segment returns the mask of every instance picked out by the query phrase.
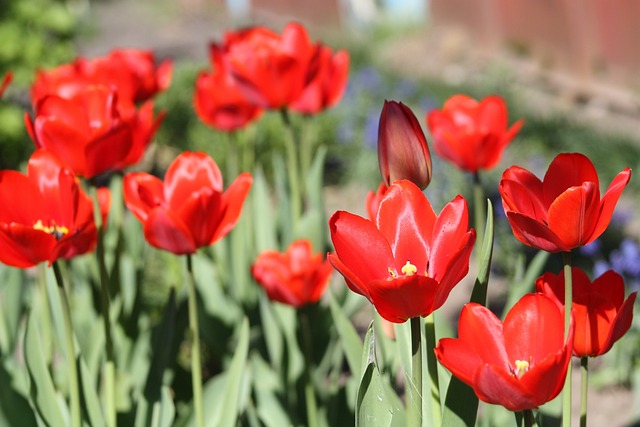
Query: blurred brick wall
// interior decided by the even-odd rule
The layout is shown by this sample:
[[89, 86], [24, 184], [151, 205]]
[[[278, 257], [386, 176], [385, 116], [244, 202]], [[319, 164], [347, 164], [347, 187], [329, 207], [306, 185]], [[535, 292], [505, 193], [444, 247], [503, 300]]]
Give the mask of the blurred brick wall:
[[620, 83], [635, 84], [640, 83], [640, 0], [431, 0], [431, 16], [434, 27], [452, 27], [461, 28], [468, 33], [470, 40], [477, 41], [478, 47], [490, 51], [506, 47], [532, 57], [544, 67], [570, 72], [574, 77], [587, 81], [602, 74]]

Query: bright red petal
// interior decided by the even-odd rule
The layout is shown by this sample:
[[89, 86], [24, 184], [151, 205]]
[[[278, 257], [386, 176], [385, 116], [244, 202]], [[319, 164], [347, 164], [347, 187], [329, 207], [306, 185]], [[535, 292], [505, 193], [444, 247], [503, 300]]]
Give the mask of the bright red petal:
[[551, 163], [547, 171], [543, 180], [543, 191], [545, 203], [548, 206], [569, 188], [582, 186], [586, 182], [592, 182], [597, 192], [597, 199], [600, 199], [598, 175], [591, 161], [585, 156], [579, 153], [561, 153]]
[[240, 217], [245, 200], [252, 186], [253, 178], [249, 173], [245, 172], [240, 175], [227, 189], [222, 195], [219, 211], [216, 216], [212, 216], [213, 224], [216, 228], [210, 244], [214, 243], [228, 234], [236, 224]]
[[614, 322], [610, 326], [609, 333], [597, 355], [601, 355], [609, 351], [615, 342], [621, 338], [630, 328], [633, 320], [633, 307], [637, 296], [637, 292], [633, 292], [621, 306], [615, 318]]
[[214, 191], [222, 192], [223, 186], [222, 175], [217, 165], [213, 159], [205, 153], [199, 152], [182, 152], [170, 165], [166, 173], [164, 183], [164, 193], [171, 210], [178, 211], [191, 194], [198, 191], [203, 188], [208, 188]]
[[164, 189], [162, 181], [156, 177], [147, 173], [139, 172], [125, 174], [123, 185], [123, 194], [125, 203], [128, 209], [142, 222], [145, 222], [151, 210], [164, 204]]
[[157, 208], [149, 213], [147, 220], [143, 223], [144, 234], [147, 241], [153, 246], [179, 255], [184, 254], [192, 254], [196, 252], [197, 248], [188, 228], [177, 218], [169, 211], [159, 208]]
[[[429, 259], [428, 272], [428, 276], [433, 278], [438, 281], [445, 275], [446, 269], [454, 257], [458, 255], [459, 248], [469, 231], [467, 202], [462, 196], [458, 195], [455, 199], [447, 204], [441, 211], [433, 225], [433, 230], [430, 241], [426, 241], [430, 250], [428, 254]], [[423, 212], [419, 210], [416, 212]]]
[[554, 253], [557, 252], [566, 252], [573, 248], [568, 246], [544, 224], [524, 215], [514, 212], [507, 211], [507, 216], [513, 232], [516, 238], [523, 243], [534, 248], [543, 250]]
[[585, 182], [582, 186], [569, 188], [558, 196], [549, 208], [548, 215], [548, 226], [568, 248], [574, 248], [586, 244], [594, 229], [598, 220], [599, 213], [599, 191], [593, 182]]
[[412, 276], [405, 276], [392, 279], [390, 278], [370, 281], [367, 286], [371, 297], [372, 302], [382, 317], [391, 322], [402, 323], [410, 318], [430, 315], [433, 311], [433, 305], [435, 294], [438, 284], [436, 281], [430, 278], [416, 274]]
[[601, 206], [600, 213], [597, 224], [587, 242], [587, 244], [598, 238], [605, 230], [608, 226], [619, 198], [622, 192], [628, 183], [631, 177], [631, 170], [628, 167], [616, 176], [609, 186], [601, 200]]
[[474, 389], [479, 398], [484, 401], [489, 403], [501, 405], [511, 411], [521, 411], [527, 409], [536, 409], [540, 404], [536, 399], [529, 391], [525, 389], [521, 382], [511, 373], [493, 365], [486, 364], [477, 370], [474, 379]]

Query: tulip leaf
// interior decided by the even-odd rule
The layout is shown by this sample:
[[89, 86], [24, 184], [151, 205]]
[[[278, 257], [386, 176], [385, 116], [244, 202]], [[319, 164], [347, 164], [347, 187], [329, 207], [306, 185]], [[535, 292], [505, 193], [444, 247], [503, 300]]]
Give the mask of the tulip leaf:
[[493, 209], [491, 201], [487, 199], [487, 218], [478, 269], [478, 274], [472, 293], [470, 301], [475, 302], [482, 305], [486, 305], [487, 291], [493, 250], [494, 232], [494, 224]]
[[[362, 349], [361, 364], [362, 367], [366, 367], [371, 363], [375, 363], [376, 361], [375, 347], [376, 343], [374, 331], [373, 322], [371, 322], [366, 332], [364, 339], [364, 344]], [[361, 381], [365, 373], [363, 370], [360, 375]]]
[[239, 412], [241, 397], [241, 390], [245, 377], [247, 362], [249, 343], [249, 322], [245, 316], [241, 325], [235, 353], [227, 370], [227, 377], [224, 389], [223, 404], [219, 422], [214, 424], [223, 427], [232, 427], [237, 425], [237, 420]]
[[356, 411], [356, 420], [355, 425], [364, 427], [381, 426], [387, 427], [391, 425], [393, 418], [393, 409], [386, 397], [384, 385], [376, 364], [373, 362], [368, 364], [365, 370], [357, 392]]
[[18, 339], [19, 324], [23, 306], [22, 300], [27, 287], [21, 285], [23, 274], [21, 270], [0, 264], [0, 354], [9, 354], [14, 348]]
[[76, 359], [76, 364], [79, 376], [79, 380], [81, 388], [81, 396], [83, 408], [90, 426], [95, 427], [105, 426], [105, 422], [102, 411], [100, 400], [97, 394], [95, 385], [90, 375], [86, 364], [80, 355]]
[[52, 427], [67, 425], [66, 419], [62, 412], [61, 403], [58, 393], [57, 393], [45, 362], [43, 353], [40, 349], [41, 338], [35, 321], [36, 317], [31, 313], [28, 317], [24, 343], [25, 349], [24, 353], [31, 382], [30, 390], [31, 398], [38, 412], [47, 426]]
[[270, 208], [272, 205], [271, 194], [262, 169], [258, 168], [255, 173], [251, 192], [253, 213], [256, 250], [259, 253], [265, 250], [277, 248], [273, 212]]
[[342, 311], [336, 300], [332, 292], [329, 293], [330, 308], [335, 325], [346, 356], [347, 362], [353, 375], [356, 375], [361, 372], [361, 361], [362, 343], [358, 334], [355, 328], [351, 322]]
[[268, 354], [272, 365], [277, 368], [282, 368], [284, 338], [277, 319], [273, 311], [273, 305], [269, 299], [263, 294], [259, 298], [259, 307], [261, 322]]
[[17, 391], [13, 383], [9, 368], [5, 366], [5, 360], [0, 359], [0, 425], [13, 426], [35, 427], [38, 425], [36, 419], [33, 409], [29, 405], [27, 399]]

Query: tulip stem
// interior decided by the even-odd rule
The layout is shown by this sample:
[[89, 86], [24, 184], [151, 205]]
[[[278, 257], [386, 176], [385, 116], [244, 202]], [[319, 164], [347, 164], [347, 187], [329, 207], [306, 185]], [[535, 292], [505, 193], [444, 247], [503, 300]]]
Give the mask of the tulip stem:
[[305, 364], [304, 375], [305, 384], [304, 389], [307, 414], [307, 427], [317, 427], [318, 414], [317, 413], [317, 406], [313, 381], [312, 374], [312, 358], [313, 352], [310, 322], [309, 315], [307, 308], [304, 307], [298, 310], [301, 327], [302, 340]]
[[481, 183], [479, 174], [476, 170], [473, 175], [474, 208], [474, 214], [476, 234], [477, 255], [478, 261], [481, 256], [481, 250], [486, 220], [485, 217], [484, 196], [484, 190]]
[[46, 359], [50, 364], [52, 355], [51, 340], [52, 331], [51, 324], [51, 310], [49, 306], [49, 302], [46, 277], [46, 268], [44, 264], [40, 264], [38, 271], [38, 278], [40, 290], [42, 298], [43, 320], [43, 333], [42, 340], [44, 344], [44, 350]]
[[524, 427], [533, 427], [535, 423], [534, 420], [533, 411], [529, 409], [530, 410], [525, 410], [523, 411], [523, 415]]
[[433, 312], [425, 318], [425, 331], [426, 351], [427, 365], [430, 378], [431, 388], [431, 401], [433, 416], [434, 426], [439, 427], [441, 424], [441, 415], [442, 411], [439, 385], [438, 368], [434, 350], [436, 345], [435, 321]]
[[71, 427], [81, 427], [80, 399], [77, 367], [76, 362], [76, 355], [74, 341], [70, 307], [61, 272], [58, 263], [54, 261], [53, 268], [60, 296], [66, 337], [67, 359], [68, 366], [69, 384], [71, 419]]
[[421, 324], [420, 317], [414, 317], [410, 319], [411, 331], [411, 352], [412, 356], [411, 379], [408, 385], [407, 408], [407, 425], [410, 427], [421, 427], [422, 423], [422, 365], [421, 342]]
[[290, 196], [292, 219], [294, 233], [300, 216], [302, 211], [300, 186], [299, 185], [298, 157], [296, 148], [294, 131], [290, 119], [287, 109], [282, 108], [281, 110], [281, 115], [286, 131], [285, 146], [287, 154], [287, 166], [290, 189]]
[[104, 228], [97, 192], [97, 186], [91, 185], [91, 192], [93, 200], [94, 212], [94, 217], [98, 233], [96, 251], [101, 289], [101, 306], [105, 338], [106, 356], [106, 360], [104, 368], [104, 383], [107, 426], [114, 427], [117, 425], [115, 389], [115, 362], [114, 351], [111, 328], [110, 305], [110, 290], [108, 273], [105, 262], [104, 249]]
[[202, 380], [201, 357], [197, 304], [197, 295], [192, 263], [192, 254], [186, 254], [188, 278], [188, 308], [189, 324], [192, 343], [191, 354], [191, 367], [192, 379], [193, 401], [195, 421], [196, 427], [204, 427], [204, 421], [202, 399]]
[[582, 356], [581, 359], [581, 406], [580, 427], [587, 427], [587, 415], [588, 389], [588, 380], [589, 376], [588, 363], [588, 356]]
[[[563, 252], [563, 265], [565, 284], [565, 311], [564, 338], [566, 342], [569, 333], [571, 320], [572, 298], [572, 281], [571, 258], [571, 252]], [[571, 411], [572, 395], [571, 391], [572, 385], [572, 368], [571, 361], [569, 361], [563, 392], [563, 427], [571, 427]]]

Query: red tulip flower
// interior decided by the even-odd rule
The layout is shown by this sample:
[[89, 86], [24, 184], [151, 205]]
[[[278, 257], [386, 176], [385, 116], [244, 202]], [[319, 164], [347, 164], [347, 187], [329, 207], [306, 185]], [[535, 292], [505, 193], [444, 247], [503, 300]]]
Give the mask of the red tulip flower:
[[315, 50], [304, 27], [296, 23], [289, 23], [280, 35], [264, 27], [256, 27], [225, 34], [223, 46], [223, 54], [226, 65], [238, 84], [239, 88], [252, 103], [264, 108], [277, 109], [288, 106], [299, 97], [307, 82], [312, 76], [308, 76], [309, 66]]
[[[634, 292], [624, 301], [625, 288], [623, 278], [616, 272], [609, 270], [596, 279], [592, 283], [584, 271], [577, 267], [572, 267], [572, 307], [575, 319], [575, 334], [573, 344], [573, 354], [578, 357], [589, 356], [596, 357], [609, 351], [614, 343], [618, 340], [627, 332], [631, 325], [633, 316], [633, 306], [638, 292]], [[536, 280], [536, 290], [556, 300], [560, 305], [564, 305], [564, 274], [546, 273]]]
[[411, 110], [403, 104], [393, 101], [385, 101], [380, 117], [378, 135], [378, 156], [379, 166], [383, 181], [388, 186], [395, 181], [405, 179], [409, 180], [422, 189], [426, 188], [431, 180], [432, 164], [426, 138], [417, 119]]
[[598, 175], [591, 161], [581, 153], [559, 154], [552, 162], [542, 182], [529, 171], [517, 166], [510, 167], [503, 174], [499, 186], [504, 209], [514, 234], [518, 240], [529, 246], [550, 252], [567, 252], [574, 248], [591, 243], [602, 234], [609, 224], [616, 204], [623, 190], [630, 180], [631, 170], [626, 168], [615, 177], [601, 199]]
[[426, 119], [429, 128], [434, 140], [434, 145], [437, 153], [462, 169], [474, 173], [481, 169], [489, 169], [494, 167], [499, 161], [505, 148], [519, 131], [523, 123], [522, 119], [517, 121], [507, 129], [507, 110], [504, 100], [498, 96], [489, 96], [479, 102], [465, 95], [455, 95], [446, 101], [442, 110], [434, 110], [428, 113]]
[[213, 66], [213, 71], [209, 73], [204, 71], [199, 74], [196, 81], [196, 87], [194, 95], [194, 104], [197, 115], [204, 123], [216, 129], [224, 131], [233, 131], [243, 127], [260, 117], [262, 109], [247, 99], [239, 89], [235, 80], [231, 75], [224, 64], [219, 46], [211, 45], [211, 59]]
[[417, 186], [408, 180], [397, 181], [388, 188], [380, 204], [376, 222], [342, 211], [336, 212], [329, 221], [331, 238], [336, 251], [328, 257], [335, 269], [343, 275], [347, 284], [351, 290], [368, 298], [384, 319], [400, 324], [410, 318], [429, 315], [444, 303], [453, 287], [465, 277], [468, 271], [469, 259], [475, 240], [475, 230], [469, 229], [467, 203], [460, 195], [445, 206], [439, 215], [435, 214], [428, 200]]
[[290, 245], [285, 253], [270, 250], [260, 253], [252, 267], [252, 274], [255, 279], [265, 290], [270, 299], [276, 301], [296, 307], [301, 307], [307, 304], [316, 303], [321, 297], [328, 285], [333, 270], [331, 264], [323, 258], [321, 254], [313, 254], [311, 244], [308, 240], [297, 240]]
[[153, 108], [151, 104], [146, 104], [137, 112], [131, 103], [129, 107], [119, 106], [115, 89], [109, 89], [104, 86], [89, 86], [68, 99], [54, 95], [46, 96], [38, 102], [33, 120], [27, 113], [24, 118], [28, 132], [37, 147], [50, 149], [69, 164], [76, 174], [89, 178], [110, 170], [118, 170], [139, 161], [163, 117], [153, 118]]
[[63, 162], [51, 152], [46, 150], [37, 150], [30, 158], [27, 169], [27, 175], [11, 170], [0, 171], [0, 246], [0, 261], [8, 265], [20, 268], [31, 267], [41, 262], [47, 262], [51, 264], [60, 258], [69, 259], [93, 250], [97, 240], [97, 235], [93, 211], [93, 202], [83, 191], [74, 174]]
[[204, 153], [183, 152], [170, 165], [163, 181], [147, 173], [137, 172], [124, 175], [124, 196], [125, 204], [142, 223], [145, 237], [152, 246], [178, 254], [194, 254], [198, 248], [210, 245], [222, 238], [232, 229], [239, 219], [244, 201], [252, 185], [252, 176], [247, 173], [241, 174], [223, 193], [223, 184], [221, 172], [213, 159]]
[[309, 68], [312, 77], [308, 82], [302, 92], [298, 97], [291, 105], [291, 110], [297, 112], [305, 114], [314, 114], [331, 107], [338, 103], [342, 96], [346, 88], [350, 57], [346, 51], [341, 50], [334, 55], [330, 48], [321, 44], [318, 44]]
[[39, 70], [31, 90], [32, 104], [36, 105], [38, 101], [48, 95], [55, 95], [68, 99], [72, 98], [88, 86], [97, 85], [104, 85], [110, 88], [115, 87], [119, 98], [123, 102], [138, 102], [148, 100], [160, 91], [164, 90], [169, 86], [172, 76], [172, 63], [166, 60], [156, 67], [154, 55], [151, 51], [131, 49], [113, 50], [106, 56], [93, 59], [78, 58], [72, 62], [46, 71]]
[[487, 307], [474, 303], [468, 303], [462, 309], [458, 325], [458, 338], [442, 338], [435, 349], [436, 357], [454, 376], [473, 388], [479, 399], [488, 403], [501, 405], [514, 412], [534, 409], [556, 397], [562, 390], [571, 356], [571, 344], [574, 332], [573, 319], [568, 337], [564, 342], [564, 315], [557, 303], [543, 294], [527, 294], [508, 313], [503, 324]]

